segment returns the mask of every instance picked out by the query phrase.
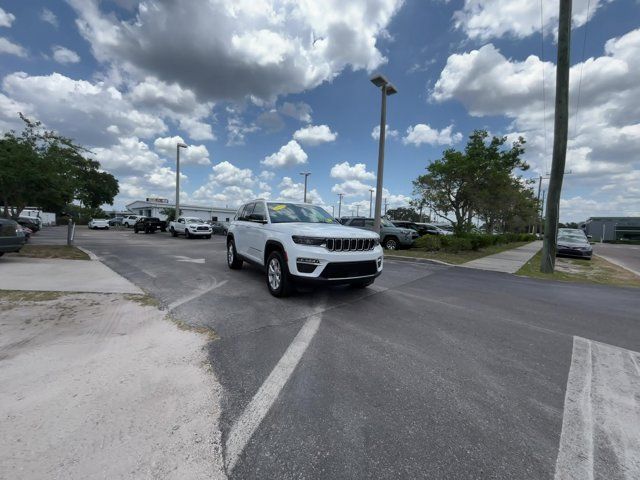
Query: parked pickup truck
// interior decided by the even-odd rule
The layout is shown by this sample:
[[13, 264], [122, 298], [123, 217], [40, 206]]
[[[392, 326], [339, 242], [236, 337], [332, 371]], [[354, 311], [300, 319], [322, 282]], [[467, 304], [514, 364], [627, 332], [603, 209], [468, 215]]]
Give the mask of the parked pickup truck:
[[212, 235], [212, 227], [201, 219], [196, 217], [179, 217], [177, 221], [171, 222], [169, 228], [171, 235], [175, 237], [182, 233], [187, 238], [202, 237], [210, 239]]
[[155, 233], [155, 231], [159, 229], [165, 233], [167, 229], [167, 223], [155, 217], [142, 217], [137, 220], [133, 226], [134, 232], [135, 233], [142, 231], [146, 233]]

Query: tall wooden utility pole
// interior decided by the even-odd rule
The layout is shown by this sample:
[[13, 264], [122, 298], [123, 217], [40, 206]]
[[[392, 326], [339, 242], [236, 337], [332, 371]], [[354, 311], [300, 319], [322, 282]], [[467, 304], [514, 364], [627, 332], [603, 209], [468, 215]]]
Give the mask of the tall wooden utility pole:
[[568, 113], [571, 23], [572, 0], [560, 0], [559, 15], [558, 44], [558, 53], [556, 79], [556, 89], [553, 154], [550, 178], [547, 196], [543, 250], [540, 270], [544, 273], [553, 273], [555, 265], [557, 246], [557, 233], [559, 217], [559, 208], [566, 157], [568, 130]]

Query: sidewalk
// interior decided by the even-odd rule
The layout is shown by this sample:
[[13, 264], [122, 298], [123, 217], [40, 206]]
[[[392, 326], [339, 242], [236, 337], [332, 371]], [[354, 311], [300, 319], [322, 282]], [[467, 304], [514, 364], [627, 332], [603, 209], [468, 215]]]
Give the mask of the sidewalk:
[[142, 290], [98, 261], [29, 258], [4, 256], [0, 261], [0, 290], [54, 291], [100, 293], [145, 294]]
[[462, 267], [485, 270], [495, 271], [509, 273], [515, 273], [542, 248], [543, 241], [535, 241], [524, 246], [509, 250], [496, 254], [480, 258], [460, 265]]

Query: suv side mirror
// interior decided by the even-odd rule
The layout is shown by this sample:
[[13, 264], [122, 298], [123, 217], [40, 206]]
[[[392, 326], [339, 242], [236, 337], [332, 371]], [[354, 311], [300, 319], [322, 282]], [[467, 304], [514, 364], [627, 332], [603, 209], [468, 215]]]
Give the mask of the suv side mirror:
[[591, 235], [587, 235], [587, 239], [591, 239], [594, 237]]
[[253, 222], [258, 223], [266, 224], [267, 222], [264, 216], [260, 214], [250, 214], [248, 218], [248, 220]]

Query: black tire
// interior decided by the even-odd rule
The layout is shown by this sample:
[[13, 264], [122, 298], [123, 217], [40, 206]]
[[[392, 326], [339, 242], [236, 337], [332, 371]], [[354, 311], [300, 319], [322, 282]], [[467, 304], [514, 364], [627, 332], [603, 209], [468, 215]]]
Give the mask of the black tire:
[[4, 255], [5, 252], [0, 252], [0, 257]]
[[232, 239], [227, 242], [227, 264], [230, 269], [236, 269], [236, 270], [241, 268], [243, 264], [243, 260], [238, 257], [237, 253], [233, 239]]
[[367, 279], [365, 280], [361, 280], [353, 282], [349, 285], [353, 288], [359, 288], [357, 289], [365, 288], [373, 284], [374, 283], [374, 279]]
[[188, 229], [185, 228], [185, 233], [184, 231], [185, 238], [189, 239], [191, 238], [191, 234], [189, 233]]
[[134, 233], [137, 234], [138, 232], [138, 230], [135, 226], [134, 228]]
[[276, 297], [286, 297], [290, 295], [293, 289], [292, 281], [289, 275], [287, 264], [281, 252], [277, 251], [273, 251], [268, 258], [266, 266], [266, 282], [270, 293]]
[[383, 247], [388, 250], [397, 250], [399, 247], [399, 242], [397, 238], [392, 236], [388, 236], [390, 237], [385, 237], [383, 241]]
[[178, 234], [177, 233], [174, 228], [171, 228], [170, 231], [171, 236], [173, 237], [177, 237]]

